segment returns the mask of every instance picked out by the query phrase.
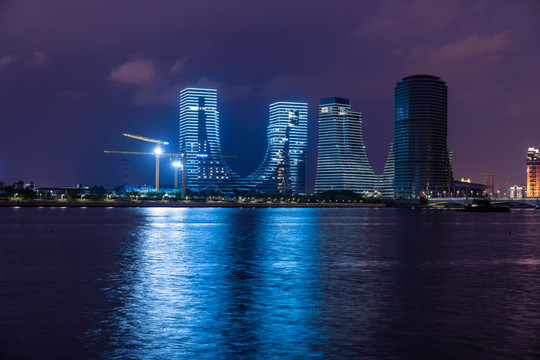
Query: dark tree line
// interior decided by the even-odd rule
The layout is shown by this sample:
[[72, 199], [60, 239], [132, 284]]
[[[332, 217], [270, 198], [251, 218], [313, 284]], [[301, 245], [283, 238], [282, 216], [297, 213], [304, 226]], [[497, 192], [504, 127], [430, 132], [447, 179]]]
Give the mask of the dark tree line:
[[28, 186], [25, 186], [25, 181], [20, 180], [12, 185], [6, 185], [4, 181], [0, 181], [0, 198], [5, 199], [16, 198], [20, 198], [25, 200], [29, 200], [37, 198], [37, 192], [34, 183], [30, 182]]

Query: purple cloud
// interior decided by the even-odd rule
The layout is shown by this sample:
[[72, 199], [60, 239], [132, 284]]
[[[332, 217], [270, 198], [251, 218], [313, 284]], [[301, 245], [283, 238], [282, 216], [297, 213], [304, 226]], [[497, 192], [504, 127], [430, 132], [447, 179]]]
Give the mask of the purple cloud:
[[187, 56], [180, 59], [177, 59], [171, 67], [169, 71], [172, 74], [176, 74], [183, 73], [185, 70], [185, 65], [188, 60], [188, 58]]
[[153, 61], [148, 59], [140, 58], [136, 58], [126, 62], [117, 67], [113, 68], [109, 76], [109, 79], [123, 84], [146, 84], [155, 80], [157, 70]]
[[412, 60], [417, 60], [421, 59], [425, 62], [438, 63], [452, 63], [479, 57], [502, 53], [512, 47], [512, 31], [506, 30], [495, 34], [491, 36], [484, 36], [472, 35], [460, 41], [454, 42], [438, 47], [418, 47], [411, 50], [408, 57]]
[[38, 67], [46, 65], [48, 63], [48, 59], [47, 56], [43, 53], [39, 51], [35, 51], [31, 57], [26, 63], [26, 66], [38, 66]]
[[6, 66], [18, 63], [24, 62], [24, 66], [27, 67], [32, 66], [36, 66], [40, 67], [46, 65], [48, 62], [48, 58], [43, 52], [39, 51], [34, 51], [32, 55], [8, 54], [0, 56], [0, 67]]
[[387, 0], [382, 2], [378, 12], [374, 16], [368, 17], [356, 31], [357, 35], [362, 36], [379, 36], [385, 33], [389, 33], [394, 37], [410, 36], [411, 34], [424, 33], [435, 30], [444, 28], [458, 16], [459, 12], [458, 2], [454, 0], [450, 0], [439, 2], [428, 0], [398, 1]]
[[11, 64], [18, 60], [18, 55], [14, 54], [6, 54], [8, 55], [4, 55], [0, 56], [0, 67], [6, 66]]

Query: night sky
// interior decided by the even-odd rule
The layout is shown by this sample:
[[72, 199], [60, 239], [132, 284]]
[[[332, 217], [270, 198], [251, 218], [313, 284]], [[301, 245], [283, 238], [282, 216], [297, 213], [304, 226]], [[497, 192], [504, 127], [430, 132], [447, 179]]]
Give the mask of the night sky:
[[[540, 0], [452, 1], [412, 0], [256, 1], [200, 0], [196, 1], [70, 0], [0, 0], [0, 180], [10, 184], [20, 179], [41, 186], [103, 185], [112, 188], [122, 183], [122, 156], [102, 155], [103, 150], [152, 151], [153, 145], [120, 136], [122, 131], [170, 141], [168, 151], [178, 151], [178, 91], [188, 86], [217, 88], [223, 154], [239, 156], [226, 162], [243, 177], [257, 169], [265, 154], [269, 104], [276, 101], [304, 101], [309, 103], [309, 144], [307, 166], [307, 189], [313, 189], [317, 151], [317, 110], [320, 97], [350, 97], [352, 109], [362, 112], [366, 152], [375, 171], [381, 174], [392, 139], [394, 86], [402, 77], [420, 73], [436, 75], [446, 81], [449, 89], [448, 143], [453, 156], [454, 177], [483, 182], [484, 173], [494, 173], [495, 187], [525, 183], [525, 159], [528, 146], [540, 146]], [[152, 157], [129, 158], [129, 184], [153, 184], [155, 163]], [[167, 161], [163, 161], [162, 184], [172, 184], [173, 176]]]

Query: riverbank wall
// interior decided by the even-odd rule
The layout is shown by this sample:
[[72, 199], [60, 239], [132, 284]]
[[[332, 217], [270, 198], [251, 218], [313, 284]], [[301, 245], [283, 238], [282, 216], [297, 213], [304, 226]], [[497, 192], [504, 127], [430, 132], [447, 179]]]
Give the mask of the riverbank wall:
[[80, 201], [52, 200], [12, 200], [10, 201], [0, 201], [0, 207], [80, 207], [118, 207], [122, 208], [131, 207], [215, 207], [238, 208], [382, 208], [387, 206], [382, 203], [270, 203], [248, 202], [187, 202], [179, 201], [175, 202], [163, 201], [122, 201], [118, 200], [110, 201], [88, 201], [84, 200]]

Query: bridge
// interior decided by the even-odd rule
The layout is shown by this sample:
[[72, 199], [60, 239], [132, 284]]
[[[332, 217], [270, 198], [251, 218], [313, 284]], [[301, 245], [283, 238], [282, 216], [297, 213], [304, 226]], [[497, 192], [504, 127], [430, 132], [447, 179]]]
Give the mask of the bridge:
[[[484, 198], [480, 198], [470, 197], [467, 198], [463, 197], [449, 197], [445, 198], [428, 198], [428, 205], [432, 207], [459, 206], [464, 206], [467, 204], [472, 204], [474, 200], [485, 200]], [[492, 205], [508, 206], [513, 207], [529, 207], [533, 208], [539, 206], [539, 198], [523, 198], [519, 199], [503, 198], [491, 198], [490, 200]]]

